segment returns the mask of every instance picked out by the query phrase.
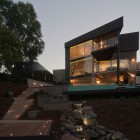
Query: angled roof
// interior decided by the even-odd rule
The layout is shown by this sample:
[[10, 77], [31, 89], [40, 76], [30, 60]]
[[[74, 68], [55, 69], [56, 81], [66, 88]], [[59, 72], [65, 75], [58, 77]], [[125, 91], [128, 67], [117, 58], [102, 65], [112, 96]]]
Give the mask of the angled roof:
[[100, 36], [114, 31], [121, 30], [123, 26], [123, 17], [121, 17], [117, 19], [106, 24], [95, 29], [80, 36], [69, 41], [65, 43], [65, 48], [73, 46], [86, 41], [93, 39]]

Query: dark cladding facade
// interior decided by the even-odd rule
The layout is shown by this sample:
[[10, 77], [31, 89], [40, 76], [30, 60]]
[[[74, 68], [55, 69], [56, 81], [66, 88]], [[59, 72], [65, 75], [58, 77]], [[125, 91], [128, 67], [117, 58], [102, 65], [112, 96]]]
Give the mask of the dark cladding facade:
[[53, 75], [40, 64], [37, 62], [17, 62], [14, 64], [13, 73], [13, 77], [15, 82], [22, 81], [27, 81], [25, 80], [29, 78], [32, 79], [46, 82], [52, 82], [53, 80]]
[[131, 67], [136, 67], [136, 69], [139, 69], [139, 64], [134, 64], [136, 59], [137, 59], [136, 53], [139, 48], [139, 32], [130, 33], [124, 34], [120, 34], [121, 31], [123, 27], [123, 17], [121, 17], [96, 29], [91, 31], [76, 38], [70, 41], [65, 43], [65, 60], [66, 72], [65, 76], [66, 82], [69, 85], [80, 85], [101, 84], [99, 83], [108, 84], [124, 82], [130, 80], [131, 82], [132, 78], [127, 79], [125, 78], [135, 74]]

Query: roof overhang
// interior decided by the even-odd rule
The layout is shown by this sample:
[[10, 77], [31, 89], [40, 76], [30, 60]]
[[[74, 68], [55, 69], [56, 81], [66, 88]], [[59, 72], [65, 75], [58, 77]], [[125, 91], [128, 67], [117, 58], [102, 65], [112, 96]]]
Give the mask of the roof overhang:
[[91, 31], [80, 36], [76, 38], [65, 43], [65, 48], [68, 48], [75, 45], [79, 44], [83, 42], [85, 42], [89, 40], [91, 40], [100, 36], [113, 32], [118, 31], [120, 32], [123, 26], [123, 17], [121, 17], [104, 25]]

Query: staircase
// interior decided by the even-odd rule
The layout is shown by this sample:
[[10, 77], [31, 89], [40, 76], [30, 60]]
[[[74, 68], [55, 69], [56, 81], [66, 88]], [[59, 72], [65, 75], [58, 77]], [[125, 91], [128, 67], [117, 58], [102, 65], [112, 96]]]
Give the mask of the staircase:
[[23, 93], [22, 91], [22, 95], [21, 93], [17, 98], [16, 97], [14, 102], [7, 112], [3, 118], [3, 120], [18, 120], [24, 112], [28, 110], [33, 104], [34, 100], [32, 99], [26, 99], [36, 91], [40, 88], [27, 88]]

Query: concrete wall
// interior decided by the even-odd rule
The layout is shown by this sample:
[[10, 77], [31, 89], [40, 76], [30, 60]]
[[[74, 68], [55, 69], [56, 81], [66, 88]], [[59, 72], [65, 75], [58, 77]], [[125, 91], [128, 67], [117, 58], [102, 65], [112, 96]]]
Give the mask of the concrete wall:
[[44, 92], [50, 93], [48, 94], [56, 96], [61, 96], [63, 92], [68, 91], [68, 86], [64, 85], [59, 85], [55, 86], [49, 86], [43, 87], [41, 88], [45, 91]]
[[57, 84], [61, 83], [64, 84], [65, 82], [65, 69], [59, 69], [57, 70], [53, 70], [53, 82], [54, 80]]
[[53, 86], [53, 85], [43, 82], [34, 80], [32, 79], [28, 79], [27, 81], [28, 87], [40, 87], [49, 86]]
[[38, 96], [38, 106], [43, 108], [43, 110], [50, 111], [55, 111], [53, 110], [57, 111], [55, 110], [59, 111], [57, 110], [61, 111], [71, 108], [71, 102], [67, 100], [67, 96], [62, 96], [56, 97], [49, 95], [42, 95]]

